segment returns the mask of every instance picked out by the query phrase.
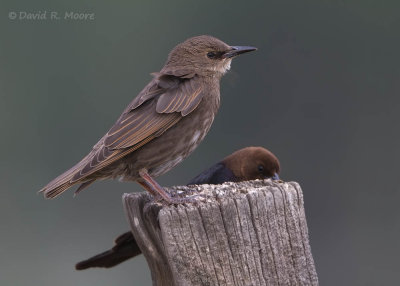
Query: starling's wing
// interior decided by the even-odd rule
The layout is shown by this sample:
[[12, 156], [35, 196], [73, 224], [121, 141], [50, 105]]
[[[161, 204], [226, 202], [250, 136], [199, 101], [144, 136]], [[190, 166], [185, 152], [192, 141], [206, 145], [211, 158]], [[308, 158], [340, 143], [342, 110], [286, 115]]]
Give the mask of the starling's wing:
[[185, 116], [193, 111], [201, 101], [203, 95], [202, 91], [202, 87], [194, 78], [189, 80], [184, 80], [179, 84], [179, 88], [170, 88], [158, 98], [156, 109], [157, 113], [167, 113], [180, 112], [182, 116]]
[[191, 84], [198, 85], [198, 79], [195, 74], [183, 69], [178, 69], [170, 70], [163, 69], [162, 72], [156, 72], [151, 74], [155, 77], [142, 91], [127, 107], [124, 113], [136, 108], [148, 100], [160, 94], [160, 90], [175, 90], [180, 87], [178, 86], [182, 83], [191, 78]]
[[80, 262], [76, 264], [75, 268], [78, 270], [83, 270], [89, 268], [97, 267], [110, 268], [115, 266], [142, 253], [136, 242], [131, 232], [127, 232], [116, 238], [115, 242], [115, 246], [109, 250], [94, 256], [86, 260]]
[[[96, 144], [91, 152], [80, 162], [72, 168], [51, 182], [41, 190], [47, 198], [52, 198], [58, 195], [76, 183], [87, 183], [83, 187], [88, 185], [94, 179], [87, 177], [132, 152], [160, 135], [173, 126], [184, 116], [194, 110], [201, 100], [202, 96], [202, 90], [201, 85], [197, 77], [189, 78], [191, 79], [181, 78], [177, 79], [169, 75], [165, 78], [160, 76], [152, 81], [133, 101], [106, 135]], [[170, 84], [169, 88], [161, 87], [162, 85], [166, 86]], [[175, 81], [175, 85], [170, 83]]]
[[231, 181], [235, 181], [236, 179], [232, 171], [228, 168], [224, 164], [220, 162], [212, 166], [208, 169], [204, 171], [191, 180], [189, 182], [187, 185], [213, 184], [221, 184], [225, 182]]
[[164, 133], [167, 130], [178, 122], [182, 118], [194, 110], [200, 102], [202, 97], [202, 88], [195, 78], [183, 80], [173, 88], [163, 89], [161, 94], [154, 98], [143, 103], [138, 107], [124, 113], [107, 134], [103, 146], [83, 169], [73, 177], [73, 181], [83, 178], [106, 166], [129, 153], [139, 148], [148, 142]]
[[152, 139], [159, 136], [178, 121], [185, 116], [194, 110], [200, 102], [203, 94], [201, 85], [194, 78], [183, 80], [175, 86], [167, 89], [163, 89], [162, 93], [155, 99], [144, 103], [138, 108], [133, 109], [128, 112], [124, 113], [108, 133], [105, 141], [105, 145], [110, 151], [118, 149], [132, 147], [138, 144], [142, 145]]

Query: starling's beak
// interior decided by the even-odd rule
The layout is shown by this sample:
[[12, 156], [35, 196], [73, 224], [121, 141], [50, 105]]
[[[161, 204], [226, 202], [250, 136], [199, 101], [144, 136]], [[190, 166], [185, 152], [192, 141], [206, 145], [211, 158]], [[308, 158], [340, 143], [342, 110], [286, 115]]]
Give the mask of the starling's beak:
[[226, 52], [222, 55], [222, 58], [231, 58], [241, 54], [257, 50], [257, 48], [249, 46], [231, 46], [232, 49]]
[[278, 174], [276, 173], [270, 178], [273, 180], [280, 180], [280, 178]]

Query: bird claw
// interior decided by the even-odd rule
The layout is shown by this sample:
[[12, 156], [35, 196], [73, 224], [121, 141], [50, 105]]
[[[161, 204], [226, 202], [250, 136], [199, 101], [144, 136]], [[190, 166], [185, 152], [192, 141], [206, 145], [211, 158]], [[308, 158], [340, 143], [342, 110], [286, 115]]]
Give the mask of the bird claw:
[[197, 205], [197, 204], [200, 200], [197, 198], [202, 196], [198, 195], [193, 195], [185, 197], [171, 196], [168, 197], [170, 198], [165, 198], [159, 195], [155, 197], [153, 197], [153, 202], [155, 203], [159, 203], [166, 206], [173, 205], [188, 204], [192, 204]]
[[169, 201], [165, 200], [163, 201], [169, 205], [175, 205], [191, 203], [189, 204], [195, 204], [199, 201], [196, 200], [196, 197], [198, 197], [198, 195], [191, 195], [193, 196], [183, 197], [171, 197], [170, 196]]

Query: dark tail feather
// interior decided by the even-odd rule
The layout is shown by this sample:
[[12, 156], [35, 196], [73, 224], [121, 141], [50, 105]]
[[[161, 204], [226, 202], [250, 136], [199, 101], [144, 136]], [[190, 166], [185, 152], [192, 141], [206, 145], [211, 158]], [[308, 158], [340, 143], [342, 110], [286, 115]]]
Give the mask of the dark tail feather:
[[131, 258], [141, 254], [141, 251], [136, 242], [136, 241], [131, 232], [126, 232], [118, 237], [115, 241], [115, 246], [111, 249], [76, 264], [75, 267], [78, 270], [82, 270], [95, 267], [110, 268], [115, 266]]

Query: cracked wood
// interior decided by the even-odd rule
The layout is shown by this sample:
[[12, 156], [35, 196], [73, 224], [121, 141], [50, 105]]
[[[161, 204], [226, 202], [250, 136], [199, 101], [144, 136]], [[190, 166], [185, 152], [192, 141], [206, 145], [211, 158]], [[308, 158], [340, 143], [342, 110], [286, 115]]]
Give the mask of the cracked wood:
[[319, 285], [309, 242], [307, 225], [305, 216], [303, 196], [300, 186], [294, 182], [283, 183], [267, 180], [257, 181], [216, 185], [182, 186], [167, 189], [171, 194], [189, 195], [197, 194], [196, 204], [187, 204], [175, 206], [164, 206], [158, 203], [153, 202], [147, 193], [125, 194], [123, 200], [126, 212], [134, 235], [147, 261], [152, 273], [153, 285], [161, 286], [186, 285]]

